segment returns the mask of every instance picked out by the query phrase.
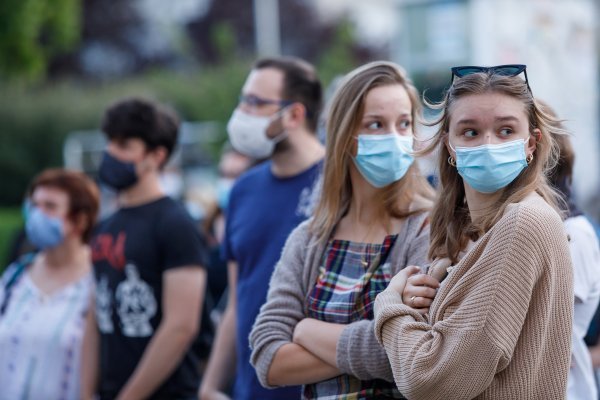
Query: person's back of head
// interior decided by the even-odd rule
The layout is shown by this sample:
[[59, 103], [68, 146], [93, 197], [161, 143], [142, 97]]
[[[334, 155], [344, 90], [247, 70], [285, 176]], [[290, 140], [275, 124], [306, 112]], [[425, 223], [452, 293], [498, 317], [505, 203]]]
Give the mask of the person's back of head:
[[312, 132], [316, 132], [323, 101], [322, 85], [317, 75], [315, 68], [309, 63], [297, 57], [285, 56], [281, 57], [264, 58], [255, 62], [252, 69], [257, 70], [268, 68], [272, 68], [281, 71], [284, 77], [281, 97], [291, 103], [297, 102], [303, 104], [306, 110], [306, 128]]
[[163, 164], [167, 162], [173, 151], [177, 142], [180, 121], [176, 114], [171, 110], [152, 101], [140, 98], [128, 98], [119, 101], [110, 106], [105, 112], [101, 126], [102, 130], [110, 141], [122, 141], [134, 138], [139, 139], [146, 145], [146, 150], [151, 151], [161, 147], [165, 149], [167, 154]]
[[561, 196], [559, 203], [560, 208], [565, 212], [567, 217], [572, 217], [582, 214], [576, 205], [572, 196], [572, 180], [575, 157], [575, 152], [571, 142], [570, 135], [563, 123], [554, 109], [544, 101], [538, 99], [537, 102], [541, 112], [550, 117], [550, 123], [553, 128], [552, 133], [553, 138], [558, 150], [558, 157], [556, 161], [556, 165], [549, 171], [548, 176], [549, 182], [554, 189], [558, 191]]

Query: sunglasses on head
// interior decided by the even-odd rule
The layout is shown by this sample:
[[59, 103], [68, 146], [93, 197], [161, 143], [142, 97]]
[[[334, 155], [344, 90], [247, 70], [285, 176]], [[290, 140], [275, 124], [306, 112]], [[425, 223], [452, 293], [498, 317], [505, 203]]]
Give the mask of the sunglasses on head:
[[522, 64], [510, 64], [506, 65], [503, 65], [487, 67], [479, 66], [460, 66], [451, 68], [452, 74], [451, 85], [453, 82], [455, 77], [461, 78], [468, 75], [476, 73], [481, 73], [494, 74], [512, 77], [524, 73], [525, 82], [530, 93], [532, 94], [528, 81], [526, 69], [526, 65]]

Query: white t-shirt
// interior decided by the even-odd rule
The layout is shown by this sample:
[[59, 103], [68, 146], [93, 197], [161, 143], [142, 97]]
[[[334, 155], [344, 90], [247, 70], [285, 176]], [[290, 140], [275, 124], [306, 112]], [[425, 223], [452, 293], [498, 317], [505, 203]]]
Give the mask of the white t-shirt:
[[[24, 399], [75, 400], [80, 399], [80, 361], [85, 319], [93, 286], [93, 278], [92, 273], [50, 295], [43, 294], [30, 278], [28, 272], [24, 272], [13, 288], [6, 312], [0, 319], [0, 400]], [[0, 300], [5, 296], [4, 289], [0, 286]]]
[[569, 376], [567, 396], [568, 400], [597, 400], [598, 396], [590, 354], [583, 339], [585, 336], [600, 300], [600, 250], [597, 236], [590, 222], [583, 215], [564, 220], [565, 228], [570, 238], [570, 250], [574, 271], [574, 291], [575, 299], [572, 344], [572, 365]]

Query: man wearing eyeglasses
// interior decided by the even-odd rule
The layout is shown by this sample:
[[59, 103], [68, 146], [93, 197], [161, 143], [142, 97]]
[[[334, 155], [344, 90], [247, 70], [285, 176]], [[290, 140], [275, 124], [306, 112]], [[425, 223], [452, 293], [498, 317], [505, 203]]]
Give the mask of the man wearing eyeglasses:
[[223, 399], [229, 398], [224, 392], [235, 371], [233, 398], [237, 400], [300, 398], [300, 387], [291, 387], [269, 390], [262, 387], [251, 364], [248, 337], [255, 319], [266, 298], [270, 277], [289, 233], [301, 222], [308, 217], [318, 196], [317, 183], [325, 151], [315, 134], [322, 103], [321, 84], [313, 67], [304, 61], [293, 57], [260, 59], [253, 67], [243, 87], [239, 103], [232, 115], [227, 128], [231, 144], [240, 152], [254, 158], [267, 160], [246, 173], [236, 183], [229, 198], [223, 253], [228, 262], [229, 286], [229, 298], [199, 394], [202, 400]]

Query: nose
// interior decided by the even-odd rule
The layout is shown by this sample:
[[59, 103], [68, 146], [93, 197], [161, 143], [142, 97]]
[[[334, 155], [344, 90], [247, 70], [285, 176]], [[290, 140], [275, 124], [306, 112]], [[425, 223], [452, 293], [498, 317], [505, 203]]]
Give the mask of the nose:
[[251, 114], [253, 110], [253, 107], [248, 104], [247, 103], [242, 101], [242, 102], [239, 103], [237, 107], [238, 109], [239, 110], [249, 114]]
[[490, 144], [497, 144], [501, 142], [501, 140], [491, 131], [486, 131], [483, 138], [483, 144], [489, 145]]

